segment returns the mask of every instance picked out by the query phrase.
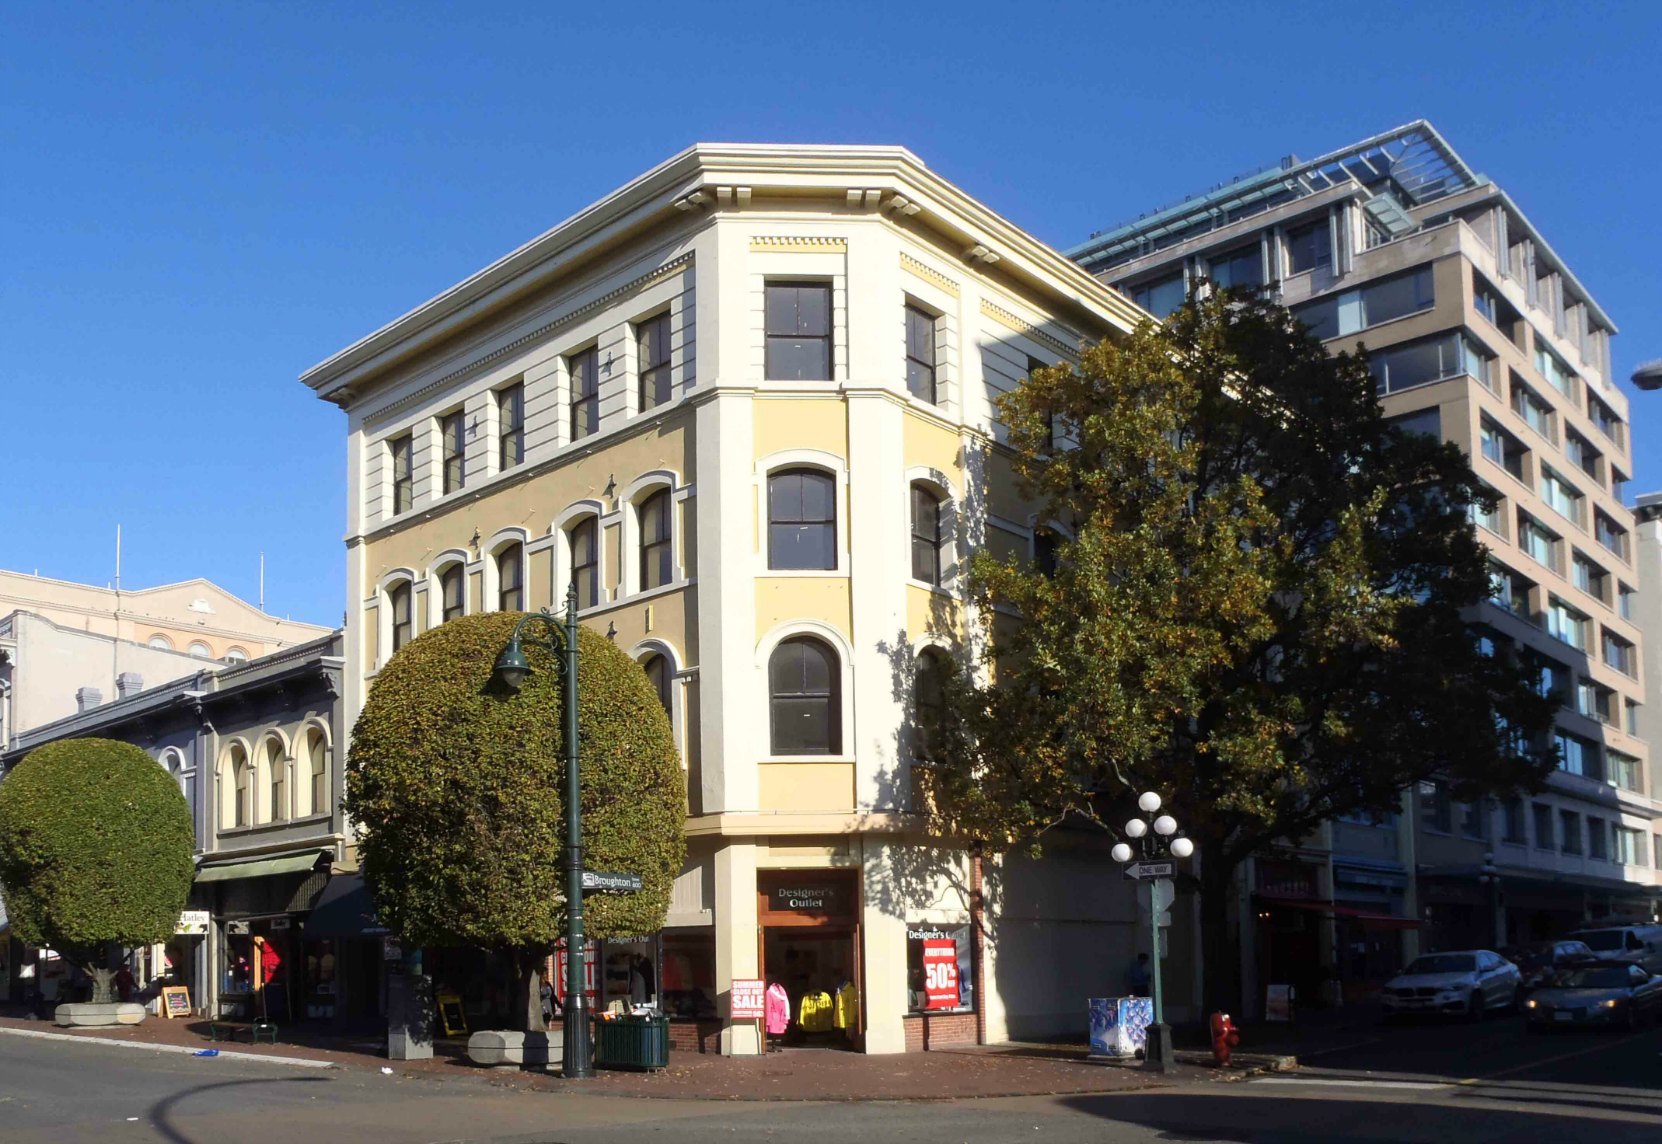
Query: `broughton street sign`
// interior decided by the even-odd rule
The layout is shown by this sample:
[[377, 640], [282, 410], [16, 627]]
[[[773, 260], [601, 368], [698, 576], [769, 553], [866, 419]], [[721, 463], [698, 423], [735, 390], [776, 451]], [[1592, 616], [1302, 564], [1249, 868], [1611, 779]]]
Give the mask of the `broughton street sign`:
[[617, 872], [583, 871], [581, 875], [581, 887], [584, 892], [599, 891], [638, 891], [642, 889], [642, 880], [639, 875]]

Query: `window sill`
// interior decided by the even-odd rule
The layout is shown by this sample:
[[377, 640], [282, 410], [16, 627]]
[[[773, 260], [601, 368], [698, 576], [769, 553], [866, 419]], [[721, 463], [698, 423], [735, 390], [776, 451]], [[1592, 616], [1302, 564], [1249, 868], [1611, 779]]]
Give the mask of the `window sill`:
[[907, 585], [950, 600], [956, 603], [964, 603], [964, 598], [956, 589], [957, 577], [950, 577], [944, 584], [933, 584], [929, 582], [910, 578], [906, 581]]
[[779, 569], [767, 568], [756, 572], [756, 578], [796, 579], [801, 578], [849, 578], [851, 573], [847, 566], [847, 559], [841, 559], [839, 569]]
[[765, 757], [758, 760], [759, 765], [814, 763], [854, 764], [856, 760], [854, 756], [841, 754], [805, 754], [803, 755], [779, 755]]

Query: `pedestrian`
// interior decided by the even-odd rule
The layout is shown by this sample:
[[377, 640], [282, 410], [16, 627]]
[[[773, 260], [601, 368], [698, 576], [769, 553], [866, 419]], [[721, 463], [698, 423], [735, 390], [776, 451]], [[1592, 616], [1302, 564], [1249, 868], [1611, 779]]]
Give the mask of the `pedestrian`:
[[1148, 953], [1139, 953], [1126, 972], [1126, 981], [1128, 996], [1143, 997], [1149, 994], [1151, 976]]
[[136, 986], [136, 982], [129, 963], [124, 962], [114, 976], [112, 981], [118, 1000], [123, 1003], [131, 1002]]

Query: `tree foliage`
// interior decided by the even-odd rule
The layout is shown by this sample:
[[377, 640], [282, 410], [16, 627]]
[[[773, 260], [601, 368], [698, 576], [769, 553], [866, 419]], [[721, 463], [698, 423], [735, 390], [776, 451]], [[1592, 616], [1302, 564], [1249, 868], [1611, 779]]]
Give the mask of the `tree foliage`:
[[[564, 784], [561, 682], [552, 654], [529, 638], [524, 648], [534, 671], [516, 695], [490, 685], [491, 668], [523, 613], [489, 613], [455, 619], [420, 636], [392, 657], [377, 678], [354, 731], [347, 775], [348, 812], [359, 827], [362, 864], [383, 922], [411, 945], [484, 947], [543, 953], [562, 930], [564, 913]], [[579, 715], [583, 837], [588, 868], [639, 874], [644, 887], [639, 893], [593, 896], [584, 900], [588, 933], [595, 938], [655, 931], [664, 923], [673, 881], [684, 863], [684, 781], [667, 714], [642, 670], [608, 640], [583, 628], [579, 643]]]
[[1468, 620], [1491, 591], [1487, 561], [1469, 514], [1488, 495], [1455, 445], [1387, 423], [1364, 357], [1330, 353], [1283, 309], [1256, 297], [1225, 292], [1086, 352], [1080, 366], [1040, 370], [1001, 403], [1023, 488], [1060, 537], [1054, 575], [982, 552], [972, 561], [972, 589], [986, 614], [1019, 615], [1022, 621], [996, 624], [985, 650], [987, 672], [955, 680], [930, 782], [942, 826], [991, 840], [1022, 840], [1071, 815], [1122, 821], [1131, 789], [1156, 789], [1199, 846], [1207, 881], [1222, 893], [1230, 868], [1262, 846], [1306, 836], [1324, 820], [1356, 811], [1393, 811], [1409, 783], [1438, 777], [1460, 798], [1537, 786], [1555, 761], [1544, 743], [1553, 707], [1533, 690], [1523, 664], [1485, 651]]
[[166, 941], [174, 933], [194, 877], [194, 834], [189, 807], [176, 781], [141, 748], [120, 741], [88, 738], [51, 742], [29, 753], [0, 783], [0, 889], [17, 936], [32, 944], [58, 950], [107, 988], [108, 972], [103, 963], [107, 945], [140, 946]]

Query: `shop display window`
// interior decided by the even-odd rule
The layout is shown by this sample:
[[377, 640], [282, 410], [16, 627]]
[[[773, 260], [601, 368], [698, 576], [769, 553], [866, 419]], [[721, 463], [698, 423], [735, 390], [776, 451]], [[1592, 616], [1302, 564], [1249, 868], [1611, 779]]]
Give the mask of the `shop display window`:
[[966, 924], [909, 923], [907, 929], [908, 1011], [915, 1013], [975, 1012], [973, 926]]
[[664, 1012], [671, 1017], [696, 1018], [712, 1018], [716, 1016], [715, 938], [713, 928], [688, 932], [665, 931], [662, 938], [661, 980]]

